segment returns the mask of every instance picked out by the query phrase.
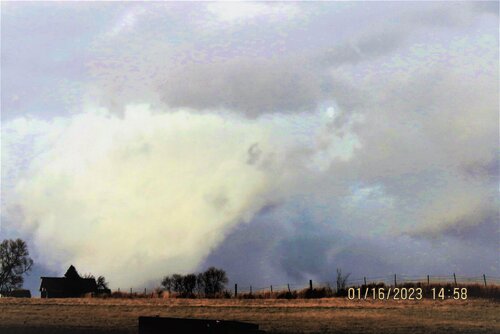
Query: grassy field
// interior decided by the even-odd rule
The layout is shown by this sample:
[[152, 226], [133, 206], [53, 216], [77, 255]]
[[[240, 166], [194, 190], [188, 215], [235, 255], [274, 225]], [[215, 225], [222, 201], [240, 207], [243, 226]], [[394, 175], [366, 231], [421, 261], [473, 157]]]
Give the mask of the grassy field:
[[498, 302], [481, 299], [473, 299], [465, 301], [446, 300], [442, 301], [425, 300], [417, 301], [351, 301], [341, 298], [298, 300], [254, 300], [158, 299], [26, 299], [2, 298], [0, 302], [0, 334], [19, 333], [137, 333], [138, 317], [142, 315], [147, 316], [157, 316], [199, 318], [247, 321], [259, 324], [261, 329], [271, 333], [500, 333], [500, 310]]

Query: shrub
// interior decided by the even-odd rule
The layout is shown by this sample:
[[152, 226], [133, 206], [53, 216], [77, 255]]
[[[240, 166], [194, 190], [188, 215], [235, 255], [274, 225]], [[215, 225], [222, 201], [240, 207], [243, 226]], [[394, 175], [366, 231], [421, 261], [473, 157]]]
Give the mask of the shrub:
[[238, 298], [243, 299], [254, 299], [256, 298], [254, 294], [252, 293], [241, 293], [243, 294], [238, 294]]
[[296, 291], [280, 291], [276, 293], [276, 298], [279, 299], [295, 299], [299, 296], [298, 295]]
[[312, 290], [308, 288], [309, 289], [304, 289], [298, 292], [298, 298], [304, 298], [308, 299], [311, 298], [322, 298], [333, 297], [334, 293], [332, 289], [328, 286], [327, 287], [313, 288]]

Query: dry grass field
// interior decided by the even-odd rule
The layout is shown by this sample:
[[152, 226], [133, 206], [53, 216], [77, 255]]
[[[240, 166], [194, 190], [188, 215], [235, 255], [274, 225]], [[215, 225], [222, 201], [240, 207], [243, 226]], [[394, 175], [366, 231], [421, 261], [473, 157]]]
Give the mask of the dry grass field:
[[19, 333], [138, 333], [138, 316], [157, 316], [219, 319], [245, 321], [259, 324], [261, 329], [271, 333], [500, 333], [500, 303], [483, 299], [473, 299], [465, 301], [446, 300], [442, 301], [425, 300], [419, 301], [351, 301], [341, 298], [298, 300], [254, 300], [158, 299], [22, 299], [2, 298], [0, 302], [0, 334]]

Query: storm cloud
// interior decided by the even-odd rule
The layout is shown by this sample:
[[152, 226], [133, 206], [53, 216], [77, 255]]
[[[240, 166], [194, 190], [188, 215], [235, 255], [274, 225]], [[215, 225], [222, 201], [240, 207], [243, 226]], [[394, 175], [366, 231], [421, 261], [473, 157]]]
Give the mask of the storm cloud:
[[[108, 277], [113, 287], [146, 284], [168, 273], [195, 271], [211, 265], [222, 266], [239, 284], [282, 284], [314, 278], [319, 281], [333, 280], [337, 266], [358, 276], [383, 275], [394, 272], [412, 274], [460, 272], [467, 275], [498, 274], [498, 93], [498, 3], [399, 3], [209, 3], [140, 3], [116, 5], [2, 4], [2, 104], [2, 236], [20, 235], [31, 240], [36, 260], [49, 271], [63, 271], [69, 264]], [[49, 16], [51, 9], [66, 15]], [[84, 17], [94, 20], [91, 28]]]

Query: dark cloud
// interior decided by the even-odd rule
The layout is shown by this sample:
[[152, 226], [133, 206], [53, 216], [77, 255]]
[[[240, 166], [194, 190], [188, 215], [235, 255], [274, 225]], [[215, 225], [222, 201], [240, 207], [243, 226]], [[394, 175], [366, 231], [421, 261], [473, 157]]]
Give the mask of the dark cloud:
[[180, 67], [169, 72], [160, 87], [160, 93], [164, 102], [173, 107], [187, 107], [197, 109], [216, 109], [221, 108], [234, 111], [239, 111], [249, 116], [255, 116], [263, 113], [309, 111], [315, 109], [321, 95], [321, 82], [322, 78], [317, 76], [315, 72], [307, 69], [308, 65], [284, 59], [278, 61], [247, 59], [239, 59], [205, 64], [192, 64]]
[[500, 161], [496, 152], [492, 152], [491, 155], [492, 158], [488, 161], [480, 161], [473, 163], [469, 165], [463, 165], [463, 172], [473, 178], [485, 179], [491, 181], [492, 184], [498, 183], [500, 177], [499, 173], [500, 167]]
[[444, 237], [451, 237], [471, 244], [492, 246], [498, 248], [500, 239], [499, 212], [496, 210], [484, 210], [478, 212], [471, 216], [467, 217], [462, 217], [456, 221], [444, 226], [440, 229], [432, 232], [428, 231], [412, 234], [416, 237], [427, 238], [436, 240]]
[[[125, 36], [117, 36], [97, 42], [93, 50], [99, 60], [89, 64], [92, 74], [99, 79], [94, 94], [105, 105], [119, 112], [126, 103], [159, 100], [171, 107], [184, 107], [202, 111], [217, 109], [224, 109], [253, 118], [266, 113], [286, 113], [311, 112], [326, 101], [336, 100], [348, 109], [367, 101], [359, 91], [351, 88], [358, 85], [337, 77], [336, 68], [358, 66], [396, 53], [408, 46], [426, 29], [435, 25], [452, 25], [478, 21], [481, 16], [472, 14], [469, 4], [428, 4], [391, 7], [381, 18], [368, 20], [353, 11], [352, 18], [360, 20], [359, 26], [345, 27], [350, 33], [346, 39], [333, 32], [342, 27], [327, 25], [333, 34], [326, 34], [319, 30], [331, 13], [327, 13], [317, 22], [307, 21], [301, 29], [294, 27], [270, 29], [267, 25], [249, 28], [244, 25], [227, 26], [225, 31], [216, 30], [220, 36], [215, 37], [212, 25], [199, 32], [188, 25], [184, 30], [176, 28], [170, 33], [176, 38], [174, 43], [155, 31], [153, 22], [137, 24], [136, 31], [132, 31]], [[160, 15], [155, 14], [150, 18], [160, 26], [168, 25]], [[177, 43], [178, 38], [186, 43]], [[375, 6], [378, 11], [383, 7]]]
[[248, 164], [253, 165], [257, 163], [260, 158], [262, 154], [262, 150], [259, 147], [258, 143], [254, 143], [249, 147], [247, 151], [248, 155], [247, 162]]
[[[315, 282], [335, 284], [336, 269], [340, 268], [344, 274], [351, 273], [350, 280], [359, 280], [366, 276], [370, 279], [391, 281], [394, 274], [425, 278], [427, 274], [436, 276], [449, 275], [456, 271], [459, 275], [480, 276], [483, 272], [494, 276], [498, 272], [499, 262], [491, 248], [496, 246], [495, 240], [498, 236], [498, 227], [493, 216], [476, 226], [465, 226], [461, 229], [452, 228], [431, 238], [422, 236], [402, 236], [378, 235], [371, 230], [361, 234], [353, 235], [335, 227], [346, 222], [336, 221], [319, 221], [300, 209], [296, 210], [279, 206], [262, 212], [249, 223], [240, 225], [228, 235], [224, 243], [214, 250], [199, 268], [201, 269], [213, 265], [226, 269], [231, 280], [231, 284], [238, 283], [240, 287], [265, 287], [271, 284], [284, 286], [288, 283], [298, 286], [305, 286], [310, 278]], [[480, 243], [482, 239], [487, 240], [485, 244]], [[485, 261], [477, 261], [479, 257]]]
[[497, 1], [476, 1], [471, 3], [474, 9], [478, 11], [479, 12], [489, 13], [498, 16], [499, 14], [499, 2]]
[[398, 29], [392, 29], [394, 28], [386, 25], [387, 30], [379, 28], [379, 31], [371, 31], [349, 41], [349, 42], [334, 46], [320, 54], [319, 59], [326, 66], [339, 66], [345, 64], [356, 64], [363, 61], [373, 60], [384, 55], [390, 54], [405, 44], [403, 43], [412, 35], [404, 25]]
[[280, 272], [281, 268], [276, 268], [275, 264], [280, 263], [274, 258], [273, 245], [284, 235], [286, 235], [286, 229], [279, 223], [270, 223], [269, 221], [256, 219], [249, 223], [240, 225], [227, 235], [225, 242], [211, 252], [199, 269], [201, 270], [213, 265], [223, 268], [227, 271], [232, 282], [237, 282], [241, 284], [266, 284], [276, 280], [285, 280], [285, 276]]
[[476, 2], [458, 2], [438, 3], [422, 10], [409, 13], [408, 18], [415, 23], [423, 26], [438, 27], [450, 27], [448, 28], [469, 26], [478, 20], [482, 14], [496, 14], [498, 17], [498, 2], [478, 1]]
[[287, 276], [297, 281], [305, 281], [308, 277], [320, 275], [330, 266], [327, 260], [327, 253], [332, 246], [333, 242], [332, 238], [325, 235], [308, 235], [306, 231], [303, 235], [298, 235], [279, 241], [274, 253], [279, 255], [281, 268]]

